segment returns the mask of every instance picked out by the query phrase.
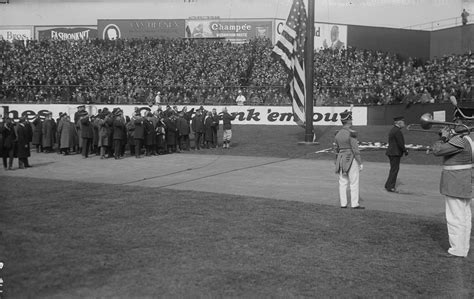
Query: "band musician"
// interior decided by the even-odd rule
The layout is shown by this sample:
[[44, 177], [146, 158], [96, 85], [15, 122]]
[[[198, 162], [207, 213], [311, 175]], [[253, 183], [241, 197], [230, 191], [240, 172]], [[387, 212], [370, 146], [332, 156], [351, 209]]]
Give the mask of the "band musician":
[[336, 167], [335, 171], [339, 178], [339, 195], [341, 208], [347, 208], [348, 203], [347, 194], [348, 185], [350, 190], [351, 206], [354, 209], [363, 209], [365, 208], [359, 205], [359, 173], [363, 167], [360, 152], [358, 147], [357, 132], [352, 129], [352, 112], [347, 110], [339, 114], [343, 125], [343, 126], [336, 134], [334, 143], [337, 155], [336, 160]]
[[[446, 127], [441, 130], [440, 135], [440, 140], [434, 143], [432, 147], [432, 151], [434, 155], [443, 157], [443, 167], [440, 184], [440, 193], [444, 195], [445, 199], [445, 209], [450, 248], [446, 254], [446, 257], [467, 257], [470, 245], [471, 226], [472, 176], [472, 164], [474, 160], [474, 133], [470, 132], [463, 134], [456, 133], [451, 129]], [[457, 118], [456, 123], [462, 122], [462, 119]]]

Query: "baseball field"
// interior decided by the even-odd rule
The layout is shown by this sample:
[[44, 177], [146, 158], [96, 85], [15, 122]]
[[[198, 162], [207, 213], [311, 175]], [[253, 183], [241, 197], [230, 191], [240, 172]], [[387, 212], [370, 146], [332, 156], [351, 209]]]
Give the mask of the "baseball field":
[[[304, 130], [295, 126], [233, 126], [231, 149], [209, 149], [136, 159], [128, 156], [121, 160], [108, 159], [102, 160], [96, 155], [84, 160], [80, 155], [65, 156], [32, 152], [31, 168], [20, 171], [16, 160], [13, 171], [0, 170], [0, 257], [3, 267], [0, 271], [2, 298], [93, 298], [100, 297], [129, 298], [228, 298], [354, 298], [408, 297], [423, 298], [474, 298], [474, 258], [450, 259], [443, 256], [449, 246], [444, 215], [443, 197], [439, 193], [440, 159], [427, 154], [425, 150], [412, 150], [403, 158], [398, 180], [400, 193], [387, 193], [383, 187], [388, 173], [389, 165], [383, 149], [372, 148], [361, 151], [364, 165], [360, 183], [361, 203], [366, 210], [340, 209], [333, 163], [334, 154], [323, 151], [330, 148], [337, 127], [317, 127], [316, 132], [319, 144], [310, 146], [297, 145], [304, 137]], [[388, 126], [356, 127], [361, 142], [379, 143], [387, 141]], [[436, 134], [404, 131], [407, 144], [427, 146], [436, 141]]]

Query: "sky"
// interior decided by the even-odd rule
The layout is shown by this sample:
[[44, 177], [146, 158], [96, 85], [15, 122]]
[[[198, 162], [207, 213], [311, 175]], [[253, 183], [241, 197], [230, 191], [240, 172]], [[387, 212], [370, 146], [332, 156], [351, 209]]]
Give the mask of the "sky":
[[[191, 16], [218, 16], [222, 18], [275, 18], [286, 19], [293, 0], [197, 0], [193, 3], [186, 3], [182, 0], [61, 0], [10, 0], [10, 4], [0, 4], [0, 25], [49, 25], [53, 24], [90, 25], [96, 24], [97, 19], [132, 19], [187, 18]], [[459, 17], [463, 7], [469, 11], [474, 20], [474, 0], [315, 0], [315, 21], [320, 22], [374, 26], [402, 28], [439, 20]]]

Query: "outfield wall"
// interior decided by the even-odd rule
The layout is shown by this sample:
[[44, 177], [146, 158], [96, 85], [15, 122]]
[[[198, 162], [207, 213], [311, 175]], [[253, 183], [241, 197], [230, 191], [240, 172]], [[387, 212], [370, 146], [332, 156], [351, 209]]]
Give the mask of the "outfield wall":
[[[404, 116], [407, 123], [418, 123], [421, 115], [428, 112], [433, 114], [436, 120], [445, 121], [451, 121], [454, 113], [454, 109], [453, 105], [447, 103], [445, 104], [414, 104], [408, 105], [404, 104], [380, 106], [362, 106], [353, 108], [353, 113], [354, 125], [358, 126], [375, 125], [389, 125], [393, 123], [393, 118], [397, 116]], [[235, 114], [236, 118], [233, 124], [252, 125], [297, 125], [294, 121], [291, 106], [226, 106], [230, 113]], [[60, 112], [65, 112], [72, 116], [77, 110], [77, 105], [67, 104], [11, 104], [0, 106], [0, 115], [8, 115], [16, 120], [23, 115], [32, 121], [37, 115], [44, 118], [50, 110], [53, 114], [54, 119], [58, 117]], [[314, 126], [321, 126], [340, 125], [339, 113], [350, 108], [346, 106], [332, 107], [319, 107], [314, 107]], [[155, 111], [158, 107], [123, 105], [86, 105], [87, 109], [90, 114], [96, 114], [98, 110], [107, 107], [111, 112], [114, 107], [119, 107], [124, 111], [124, 115], [132, 116], [136, 107], [140, 110], [142, 115], [150, 111]], [[211, 110], [215, 107], [219, 113], [225, 106], [217, 106], [207, 105], [203, 106], [206, 110]], [[197, 109], [201, 106], [193, 105], [195, 106], [185, 106], [189, 109]], [[178, 111], [186, 107], [178, 104]]]
[[[291, 106], [227, 106], [229, 113], [237, 115], [233, 123], [245, 125], [247, 124], [258, 125], [295, 125]], [[44, 118], [50, 110], [53, 114], [54, 119], [58, 117], [60, 112], [65, 112], [72, 116], [77, 109], [77, 105], [57, 104], [46, 105], [11, 104], [9, 105], [0, 106], [0, 114], [5, 115], [7, 114], [15, 119], [25, 115], [31, 121], [38, 115]], [[339, 114], [350, 107], [314, 107], [314, 125], [335, 125], [340, 123]], [[91, 114], [96, 114], [98, 110], [107, 107], [111, 112], [114, 107], [119, 107], [124, 111], [124, 115], [132, 116], [136, 107], [140, 110], [142, 115], [149, 111], [155, 111], [158, 107], [122, 105], [87, 105], [86, 108]], [[353, 107], [354, 125], [363, 126], [367, 125], [367, 107]], [[207, 106], [202, 106], [207, 110], [217, 109], [220, 113], [225, 106]], [[186, 109], [197, 109], [201, 106], [193, 105], [188, 105]], [[177, 104], [178, 110], [182, 110], [185, 106]]]

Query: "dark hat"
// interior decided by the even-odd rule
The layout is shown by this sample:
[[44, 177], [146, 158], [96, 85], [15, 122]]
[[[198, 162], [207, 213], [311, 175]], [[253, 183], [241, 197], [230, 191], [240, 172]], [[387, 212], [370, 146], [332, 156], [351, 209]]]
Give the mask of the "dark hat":
[[352, 120], [352, 111], [346, 110], [341, 113], [340, 112], [340, 117], [341, 121], [345, 121]]
[[404, 117], [402, 116], [396, 116], [398, 117], [394, 117], [393, 120], [395, 121], [399, 121], [404, 120]]
[[85, 108], [85, 105], [79, 105], [81, 106], [77, 106], [77, 109], [81, 108]]
[[88, 112], [86, 111], [81, 111], [79, 114], [79, 116], [82, 116], [80, 117], [88, 115]]
[[112, 112], [113, 115], [115, 116], [119, 116], [121, 115], [123, 111], [119, 108], [117, 107], [118, 108], [114, 108]]

